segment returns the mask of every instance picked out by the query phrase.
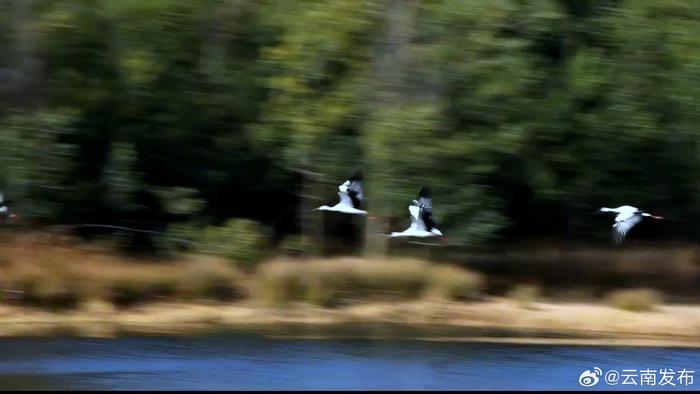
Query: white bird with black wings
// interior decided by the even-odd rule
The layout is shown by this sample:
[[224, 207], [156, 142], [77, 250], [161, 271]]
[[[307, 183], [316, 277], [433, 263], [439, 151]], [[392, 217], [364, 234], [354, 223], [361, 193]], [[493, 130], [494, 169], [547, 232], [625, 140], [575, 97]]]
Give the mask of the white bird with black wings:
[[411, 219], [411, 224], [408, 229], [401, 232], [391, 232], [390, 238], [401, 237], [442, 237], [443, 235], [437, 227], [436, 223], [432, 217], [432, 199], [429, 187], [424, 186], [419, 191], [417, 200], [413, 200], [409, 207], [408, 206]]
[[13, 213], [10, 213], [9, 210], [9, 205], [8, 207], [9, 202], [5, 199], [3, 194], [0, 191], [0, 218], [4, 218], [15, 219], [18, 217]]
[[361, 209], [363, 201], [362, 178], [362, 174], [358, 171], [349, 179], [339, 186], [339, 190], [338, 194], [340, 199], [339, 203], [333, 206], [324, 205], [315, 209], [315, 210], [339, 212], [348, 214], [367, 215], [366, 211]]
[[600, 212], [607, 212], [616, 213], [615, 222], [613, 225], [613, 240], [616, 244], [620, 244], [632, 227], [642, 221], [643, 217], [649, 217], [660, 220], [665, 218], [659, 216], [655, 216], [642, 211], [635, 207], [627, 205], [624, 205], [616, 208], [605, 208], [607, 207], [600, 208]]

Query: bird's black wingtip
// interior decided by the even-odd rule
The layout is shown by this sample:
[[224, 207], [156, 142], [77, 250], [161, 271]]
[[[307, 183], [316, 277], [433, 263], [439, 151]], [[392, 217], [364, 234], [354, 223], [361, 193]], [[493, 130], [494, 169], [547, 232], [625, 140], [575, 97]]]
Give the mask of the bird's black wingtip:
[[427, 186], [422, 186], [419, 191], [418, 194], [419, 197], [424, 198], [431, 198], [431, 191], [429, 187]]
[[349, 179], [351, 181], [361, 181], [362, 179], [362, 172], [361, 170], [357, 170]]

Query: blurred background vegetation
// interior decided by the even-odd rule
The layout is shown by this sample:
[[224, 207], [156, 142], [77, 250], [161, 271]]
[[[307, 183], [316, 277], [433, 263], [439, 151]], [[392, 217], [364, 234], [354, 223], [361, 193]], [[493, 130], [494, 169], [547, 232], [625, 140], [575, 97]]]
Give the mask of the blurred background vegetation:
[[[700, 10], [694, 2], [678, 0], [307, 0], [287, 1], [265, 0], [0, 0], [0, 186], [28, 228], [57, 224], [98, 223], [139, 228], [195, 240], [198, 248], [245, 262], [259, 259], [274, 246], [313, 252], [323, 224], [314, 207], [335, 201], [338, 186], [358, 168], [364, 171], [367, 209], [382, 219], [363, 226], [369, 250], [387, 248], [377, 235], [408, 225], [407, 206], [421, 184], [428, 184], [433, 188], [434, 216], [453, 246], [472, 248], [539, 238], [553, 241], [608, 243], [612, 219], [589, 214], [600, 207], [630, 204], [684, 222], [642, 223], [631, 238], [656, 242], [694, 241], [700, 233], [700, 48]], [[177, 246], [166, 237], [138, 232], [118, 232], [124, 245], [133, 251], [169, 251]], [[103, 236], [103, 230], [84, 228], [81, 236]]]

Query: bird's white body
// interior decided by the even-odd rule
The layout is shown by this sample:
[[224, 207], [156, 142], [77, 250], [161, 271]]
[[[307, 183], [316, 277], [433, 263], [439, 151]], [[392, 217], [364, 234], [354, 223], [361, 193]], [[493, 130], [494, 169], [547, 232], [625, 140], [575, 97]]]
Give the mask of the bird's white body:
[[339, 186], [338, 190], [339, 202], [333, 206], [324, 205], [317, 208], [314, 210], [339, 212], [348, 214], [367, 215], [366, 211], [355, 207], [349, 193], [350, 191], [354, 190], [357, 197], [360, 201], [362, 198], [361, 184], [359, 180], [352, 181], [348, 180]]
[[412, 226], [407, 229], [401, 232], [392, 232], [389, 238], [406, 237], [429, 237], [442, 236], [442, 233], [438, 229], [434, 229], [430, 232], [423, 230], [418, 229]]
[[607, 212], [616, 213], [615, 222], [613, 225], [613, 237], [615, 242], [620, 244], [631, 228], [642, 221], [643, 217], [651, 217], [655, 219], [664, 219], [661, 217], [652, 215], [632, 206], [626, 205], [615, 208], [608, 208], [604, 207], [600, 209], [600, 212]]
[[8, 208], [5, 202], [4, 196], [1, 192], [0, 194], [0, 214], [5, 214], [8, 212]]
[[615, 222], [629, 220], [637, 216], [637, 212], [639, 212], [639, 209], [635, 207], [627, 205], [625, 205], [615, 208], [601, 208], [601, 212], [609, 212], [616, 213]]
[[11, 220], [15, 220], [18, 216], [14, 213], [11, 213], [8, 205], [9, 201], [5, 200], [3, 193], [0, 193], [0, 216], [3, 220], [7, 218]]
[[[339, 202], [339, 203], [333, 206], [329, 206], [325, 205], [316, 208], [316, 210], [325, 211], [330, 211], [344, 213], [348, 214], [367, 215], [366, 211], [355, 208], [351, 205], [344, 204], [343, 202]], [[343, 195], [340, 192], [339, 195]]]
[[405, 237], [442, 237], [443, 235], [440, 230], [434, 227], [428, 230], [425, 222], [421, 217], [421, 206], [418, 201], [414, 200], [412, 204], [408, 206], [411, 222], [410, 227], [401, 232], [392, 232], [389, 236], [390, 238]]

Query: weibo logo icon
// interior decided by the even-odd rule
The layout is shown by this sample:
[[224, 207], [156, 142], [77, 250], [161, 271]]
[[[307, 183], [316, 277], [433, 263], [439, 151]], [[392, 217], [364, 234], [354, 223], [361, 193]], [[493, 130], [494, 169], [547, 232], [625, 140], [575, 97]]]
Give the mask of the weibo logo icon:
[[579, 377], [579, 384], [585, 387], [590, 387], [594, 386], [599, 382], [599, 378], [602, 374], [602, 370], [596, 366], [592, 371], [588, 370], [583, 371]]

